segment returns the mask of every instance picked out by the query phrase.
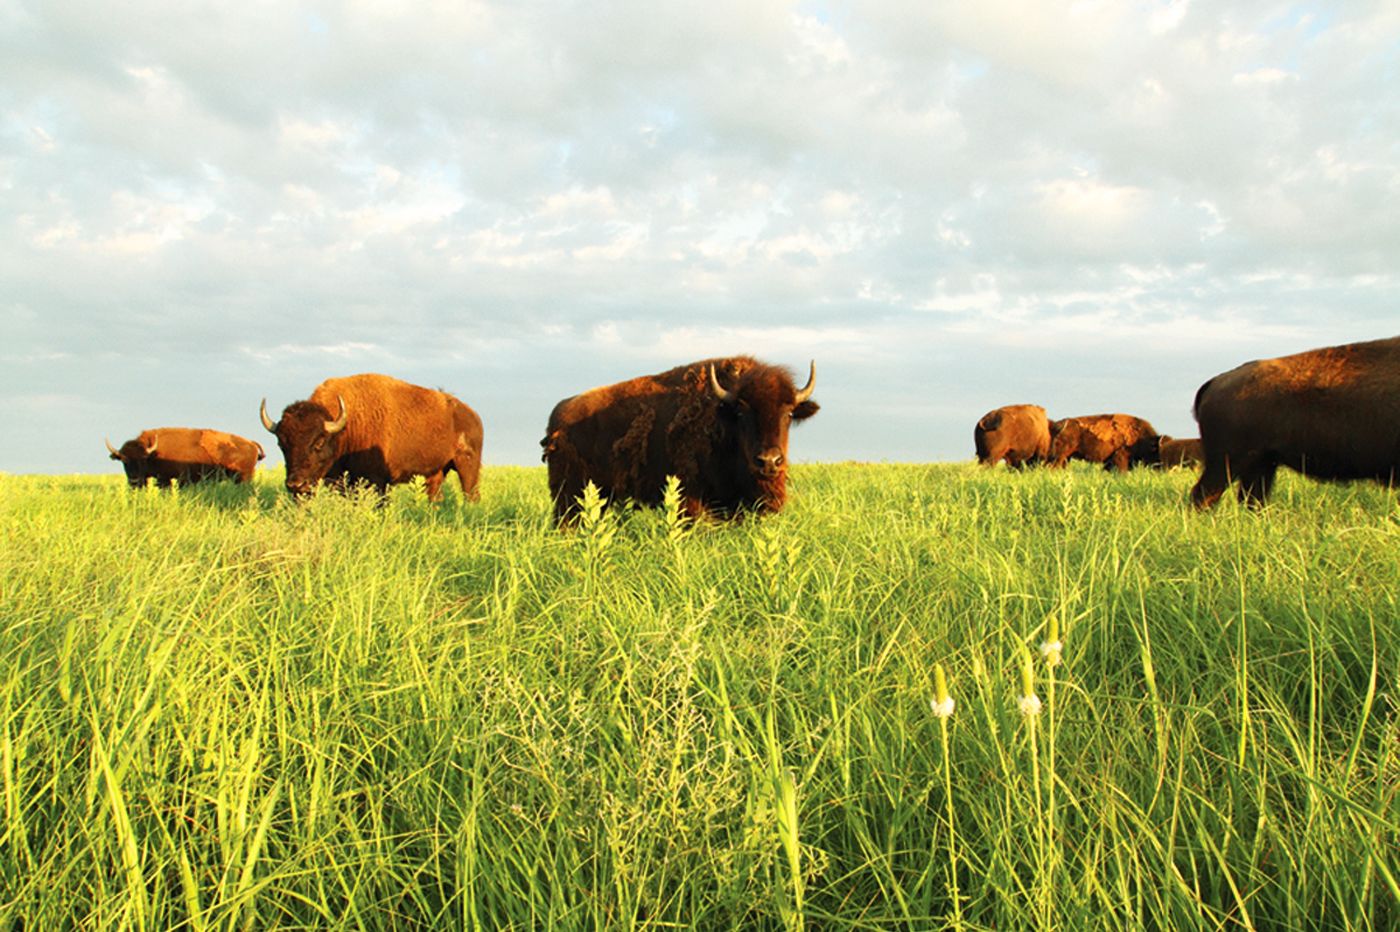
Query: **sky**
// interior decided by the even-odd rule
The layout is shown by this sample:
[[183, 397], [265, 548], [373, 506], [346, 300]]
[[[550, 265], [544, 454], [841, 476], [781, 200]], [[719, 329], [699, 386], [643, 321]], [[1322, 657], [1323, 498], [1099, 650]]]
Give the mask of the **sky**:
[[716, 355], [748, 353], [804, 374], [814, 359], [821, 412], [791, 433], [794, 461], [967, 461], [976, 419], [999, 404], [1039, 402], [1055, 417], [1117, 411], [1148, 417], [1162, 433], [1192, 437], [1191, 399], [1203, 380], [1247, 360], [1400, 332], [1400, 2], [1013, 2], [669, 0], [346, 2], [0, 0], [0, 428], [0, 472], [117, 472], [104, 448], [154, 426], [217, 427], [263, 442], [273, 466], [281, 457], [257, 418], [261, 398], [275, 414], [328, 377], [378, 371], [454, 393], [484, 418], [486, 464], [532, 464], [553, 403], [585, 389]]

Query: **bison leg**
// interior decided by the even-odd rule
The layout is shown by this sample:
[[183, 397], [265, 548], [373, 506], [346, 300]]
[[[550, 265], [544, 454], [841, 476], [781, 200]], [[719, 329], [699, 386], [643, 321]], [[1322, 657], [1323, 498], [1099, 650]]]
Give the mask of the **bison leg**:
[[583, 483], [571, 481], [571, 477], [567, 477], [557, 483], [551, 483], [554, 508], [555, 523], [562, 525], [571, 524], [578, 508], [577, 501], [583, 494]]
[[1252, 508], [1258, 508], [1263, 506], [1271, 492], [1277, 474], [1277, 462], [1267, 461], [1255, 461], [1239, 474], [1240, 485], [1238, 495], [1240, 502]]
[[479, 501], [479, 478], [480, 466], [479, 462], [471, 451], [464, 451], [457, 454], [453, 461], [453, 467], [457, 473], [464, 497], [469, 501]]
[[1221, 496], [1232, 482], [1227, 459], [1223, 456], [1208, 457], [1201, 475], [1191, 491], [1191, 497], [1194, 507], [1202, 510], [1214, 507]]
[[425, 476], [425, 492], [429, 501], [436, 502], [440, 500], [441, 496], [441, 488], [446, 476], [446, 469], [430, 475]]
[[1127, 448], [1120, 447], [1111, 454], [1105, 461], [1105, 469], [1122, 473], [1126, 473], [1129, 468], [1130, 453]]

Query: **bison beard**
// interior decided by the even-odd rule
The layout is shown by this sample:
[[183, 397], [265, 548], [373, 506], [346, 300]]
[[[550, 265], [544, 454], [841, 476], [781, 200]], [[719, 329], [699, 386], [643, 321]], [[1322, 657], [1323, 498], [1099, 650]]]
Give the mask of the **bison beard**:
[[605, 499], [630, 499], [642, 505], [660, 505], [667, 476], [674, 475], [681, 481], [684, 510], [693, 515], [735, 516], [748, 509], [777, 512], [786, 502], [788, 423], [813, 416], [820, 408], [810, 397], [815, 381], [814, 364], [806, 387], [797, 390], [788, 369], [766, 364], [745, 355], [699, 361], [656, 374], [598, 388], [561, 401], [552, 411], [542, 444], [557, 521], [568, 522], [586, 485], [592, 481]]
[[1197, 508], [1212, 508], [1232, 483], [1239, 482], [1238, 499], [1254, 508], [1267, 501], [1280, 465], [1317, 479], [1336, 480], [1373, 479], [1393, 484], [1400, 478], [1400, 336], [1387, 339], [1318, 349], [1284, 357], [1249, 362], [1206, 381], [1198, 391], [1193, 409], [1201, 431], [1203, 470], [1190, 496]]

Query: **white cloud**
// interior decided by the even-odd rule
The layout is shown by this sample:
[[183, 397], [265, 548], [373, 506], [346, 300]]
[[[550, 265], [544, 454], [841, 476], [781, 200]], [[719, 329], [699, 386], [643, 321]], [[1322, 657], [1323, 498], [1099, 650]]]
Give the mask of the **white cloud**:
[[[1400, 109], [1391, 86], [1400, 46], [1400, 8], [1364, 2], [1327, 10], [1193, 0], [951, 4], [888, 0], [834, 7], [766, 0], [677, 5], [628, 0], [565, 6], [477, 1], [416, 6], [411, 16], [384, 4], [0, 5], [6, 85], [0, 96], [0, 263], [7, 269], [5, 398], [78, 384], [89, 401], [129, 384], [129, 407], [170, 404], [167, 385], [221, 379], [207, 401], [248, 413], [244, 393], [301, 397], [320, 379], [355, 366], [471, 386], [474, 370], [496, 372], [501, 410], [482, 412], [505, 439], [487, 447], [503, 460], [532, 461], [534, 439], [509, 432], [540, 420], [537, 372], [557, 394], [707, 354], [747, 350], [796, 366], [815, 355], [837, 393], [805, 441], [824, 456], [943, 455], [966, 444], [953, 413], [998, 394], [1115, 391], [1156, 404], [1131, 359], [1148, 356], [1181, 378], [1162, 393], [1190, 393], [1198, 369], [1261, 353], [1394, 332], [1400, 229]], [[900, 398], [937, 394], [933, 423], [904, 425], [931, 440], [926, 448], [858, 426], [860, 404], [912, 411]], [[47, 436], [22, 468], [82, 468], [87, 446]]]

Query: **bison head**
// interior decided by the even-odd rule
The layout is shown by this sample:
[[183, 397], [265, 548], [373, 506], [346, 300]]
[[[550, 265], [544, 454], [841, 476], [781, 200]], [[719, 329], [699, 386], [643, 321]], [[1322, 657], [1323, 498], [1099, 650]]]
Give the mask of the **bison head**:
[[286, 488], [294, 495], [307, 495], [321, 481], [338, 458], [341, 434], [348, 422], [348, 414], [344, 400], [338, 396], [339, 414], [334, 420], [324, 407], [312, 401], [300, 401], [287, 406], [278, 422], [273, 423], [267, 413], [265, 398], [262, 403], [260, 415], [264, 428], [276, 436], [286, 464]]
[[1061, 466], [1078, 450], [1083, 430], [1081, 424], [1075, 417], [1051, 421], [1049, 427], [1051, 442], [1049, 453], [1049, 458], [1052, 465]]
[[1129, 447], [1129, 466], [1139, 466], [1162, 467], [1161, 445], [1163, 441], [1169, 441], [1173, 438], [1163, 435], [1149, 435], [1140, 439]]
[[748, 471], [760, 480], [777, 480], [785, 475], [789, 428], [792, 421], [801, 421], [817, 413], [819, 405], [811, 399], [815, 383], [815, 366], [812, 362], [808, 382], [802, 389], [795, 389], [789, 372], [783, 368], [760, 365], [738, 372], [729, 388], [721, 384], [712, 364], [708, 371], [710, 390], [719, 404], [722, 419], [732, 433]]
[[104, 438], [104, 442], [110, 454], [110, 458], [122, 462], [130, 487], [135, 488], [144, 487], [149, 477], [153, 475], [152, 463], [158, 446], [158, 438], [153, 438], [148, 448], [138, 439], [127, 441], [120, 450], [113, 448], [109, 441]]

